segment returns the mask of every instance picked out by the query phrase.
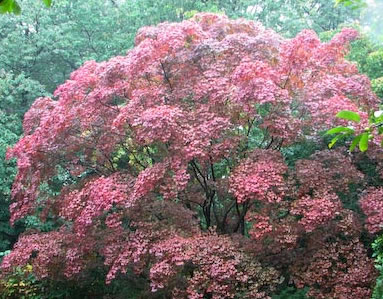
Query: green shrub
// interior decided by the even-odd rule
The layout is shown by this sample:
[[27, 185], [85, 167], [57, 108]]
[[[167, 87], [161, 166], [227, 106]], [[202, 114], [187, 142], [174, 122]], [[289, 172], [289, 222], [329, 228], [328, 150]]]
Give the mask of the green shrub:
[[379, 77], [381, 78], [374, 79], [371, 81], [371, 85], [373, 90], [376, 94], [378, 97], [383, 98], [383, 77]]

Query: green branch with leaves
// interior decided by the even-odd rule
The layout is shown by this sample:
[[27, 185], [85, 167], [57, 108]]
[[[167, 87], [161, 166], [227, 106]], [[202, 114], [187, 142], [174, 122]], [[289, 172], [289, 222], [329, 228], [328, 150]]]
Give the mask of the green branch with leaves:
[[[369, 120], [369, 125], [364, 130], [364, 132], [359, 134], [355, 136], [355, 129], [351, 126], [340, 126], [333, 128], [329, 130], [324, 134], [329, 135], [335, 135], [328, 145], [329, 148], [332, 148], [338, 141], [347, 137], [353, 137], [349, 150], [352, 151], [358, 146], [361, 152], [367, 151], [368, 147], [368, 143], [377, 135], [383, 135], [383, 110], [379, 110], [370, 115]], [[359, 123], [361, 119], [359, 114], [355, 112], [346, 110], [342, 110], [336, 114], [336, 117], [353, 122], [357, 124]], [[383, 148], [383, 140], [381, 145]]]
[[[0, 0], [0, 13], [2, 14], [9, 13], [13, 13], [17, 15], [21, 13], [21, 8], [17, 1], [13, 0]], [[52, 0], [40, 0], [48, 7], [50, 7], [52, 4]]]

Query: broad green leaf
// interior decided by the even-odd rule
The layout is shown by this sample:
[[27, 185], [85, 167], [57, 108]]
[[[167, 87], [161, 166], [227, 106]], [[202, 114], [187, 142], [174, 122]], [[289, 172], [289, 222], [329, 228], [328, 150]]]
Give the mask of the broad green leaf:
[[351, 153], [354, 150], [359, 143], [361, 138], [361, 135], [359, 135], [355, 137], [352, 142], [349, 149]]
[[0, 13], [4, 14], [5, 13], [12, 13], [14, 10], [15, 5], [17, 10], [18, 4], [13, 0], [3, 0], [1, 1], [0, 2]]
[[358, 123], [359, 121], [360, 123], [360, 117], [358, 113], [352, 111], [345, 110], [338, 112], [336, 115], [336, 117], [341, 118], [347, 120], [353, 121]]
[[364, 133], [360, 135], [361, 137], [359, 143], [359, 148], [361, 152], [365, 152], [368, 148], [369, 133], [367, 132]]
[[50, 7], [52, 4], [52, 0], [42, 0], [47, 7]]
[[338, 127], [336, 127], [329, 130], [324, 134], [328, 135], [335, 134], [343, 132], [343, 133], [352, 134], [354, 133], [354, 130], [348, 127], [340, 126]]

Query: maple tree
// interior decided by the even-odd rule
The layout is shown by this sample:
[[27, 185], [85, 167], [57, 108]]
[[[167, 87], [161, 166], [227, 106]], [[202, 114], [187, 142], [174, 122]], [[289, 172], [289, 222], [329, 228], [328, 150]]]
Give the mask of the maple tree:
[[[226, 16], [203, 13], [181, 23], [164, 23], [154, 27], [144, 27], [138, 32], [134, 48], [126, 54], [103, 62], [88, 61], [54, 92], [55, 101], [47, 97], [37, 99], [23, 119], [24, 136], [7, 154], [9, 158], [17, 158], [18, 172], [12, 189], [11, 222], [32, 214], [57, 221], [57, 229], [49, 232], [28, 231], [21, 236], [10, 254], [4, 258], [1, 267], [4, 274], [11, 273], [15, 267], [30, 264], [39, 279], [77, 279], [93, 269], [107, 269], [106, 284], [130, 271], [149, 280], [151, 292], [179, 298], [268, 298], [282, 284], [294, 284], [298, 287], [310, 287], [308, 295], [318, 298], [348, 298], [352, 293], [364, 298], [370, 295], [376, 273], [361, 237], [364, 230], [361, 214], [349, 208], [343, 198], [351, 197], [352, 185], [368, 186], [365, 176], [342, 148], [328, 151], [318, 133], [335, 125], [344, 125], [344, 120], [327, 117], [345, 108], [368, 111], [377, 107], [379, 100], [371, 90], [367, 76], [359, 74], [355, 65], [345, 60], [349, 42], [357, 38], [357, 31], [345, 28], [329, 42], [321, 43], [314, 31], [304, 30], [293, 39], [286, 39], [257, 23], [241, 19], [229, 20]], [[367, 216], [367, 229], [372, 233], [379, 232], [383, 222], [375, 203], [380, 198], [372, 191], [361, 200], [361, 208]], [[306, 141], [316, 143], [318, 151], [306, 157], [288, 162], [287, 155], [296, 145]], [[58, 183], [53, 179], [64, 172], [65, 178]]]

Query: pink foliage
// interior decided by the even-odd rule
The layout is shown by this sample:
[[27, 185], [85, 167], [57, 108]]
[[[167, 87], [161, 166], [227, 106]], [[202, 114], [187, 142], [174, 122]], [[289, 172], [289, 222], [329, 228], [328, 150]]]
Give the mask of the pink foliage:
[[78, 241], [81, 240], [65, 231], [57, 231], [59, 232], [39, 233], [35, 233], [21, 236], [17, 244], [9, 255], [4, 258], [2, 262], [2, 269], [4, 273], [8, 273], [12, 271], [13, 267], [18, 266], [24, 266], [31, 263], [34, 272], [38, 278], [60, 278], [63, 274], [66, 278], [70, 278], [82, 271], [89, 255], [90, 250], [93, 244], [88, 242], [85, 247]]
[[371, 233], [376, 233], [382, 230], [383, 226], [383, 188], [369, 188], [366, 192], [362, 197], [360, 201], [360, 205], [363, 211], [367, 218], [365, 225], [367, 229]]
[[287, 171], [287, 167], [284, 164], [280, 156], [274, 154], [278, 160], [271, 161], [269, 152], [265, 151], [260, 153], [255, 161], [251, 159], [245, 161], [235, 170], [231, 179], [230, 186], [231, 190], [237, 199], [238, 203], [242, 203], [248, 200], [258, 200], [268, 202], [277, 202], [282, 199], [286, 186], [282, 175]]
[[[367, 257], [366, 251], [362, 244], [357, 240], [352, 240], [347, 243], [339, 241], [325, 245], [310, 256], [305, 257], [309, 260], [306, 266], [299, 262], [293, 266], [292, 270], [294, 274], [293, 279], [298, 287], [311, 286], [308, 295], [320, 299], [333, 298], [340, 298], [344, 299], [352, 297], [361, 298], [369, 298], [371, 295], [371, 282], [375, 275], [375, 270], [370, 258]], [[318, 288], [318, 286], [325, 286], [325, 288]]]
[[[130, 272], [144, 277], [149, 291], [163, 293], [166, 298], [269, 298], [287, 275], [299, 287], [310, 286], [310, 294], [317, 298], [368, 298], [375, 274], [372, 263], [359, 240], [362, 218], [344, 206], [339, 198], [350, 196], [352, 183], [363, 189], [369, 182], [358, 169], [353, 158], [339, 150], [320, 150], [304, 159], [288, 161], [288, 157], [298, 142], [307, 141], [323, 149], [317, 133], [334, 125], [331, 116], [343, 109], [361, 112], [362, 120], [355, 131], [363, 130], [369, 111], [380, 102], [370, 89], [368, 78], [359, 74], [355, 66], [345, 60], [349, 42], [357, 37], [356, 31], [346, 28], [327, 43], [321, 43], [315, 32], [305, 30], [292, 39], [286, 39], [254, 22], [241, 19], [231, 21], [224, 15], [201, 13], [187, 21], [142, 28], [137, 35], [134, 48], [125, 55], [102, 62], [89, 61], [72, 73], [68, 81], [58, 87], [54, 95], [58, 99], [39, 98], [24, 117], [24, 136], [7, 154], [7, 158], [17, 158], [18, 173], [12, 189], [11, 222], [29, 215], [58, 219], [64, 225], [55, 231], [44, 233], [32, 231], [21, 236], [12, 251], [1, 263], [5, 274], [31, 263], [38, 278], [73, 279], [93, 268], [107, 270], [106, 283]], [[381, 189], [370, 189], [362, 196], [361, 207], [367, 217], [366, 227], [372, 234], [381, 230], [382, 218]], [[64, 173], [66, 178], [59, 180], [62, 187], [54, 186], [52, 178]], [[379, 161], [380, 153], [374, 153], [374, 159]], [[53, 193], [51, 187], [60, 188]]]
[[[152, 249], [157, 261], [155, 265], [151, 268], [150, 275], [152, 282], [152, 290], [163, 288], [165, 283], [169, 284], [169, 279], [176, 279], [176, 273], [187, 267], [193, 269], [193, 274], [186, 283], [185, 295], [189, 298], [202, 298], [209, 293], [214, 298], [234, 298], [236, 294], [242, 287], [252, 281], [259, 281], [258, 286], [254, 286], [244, 294], [245, 298], [251, 298], [255, 294], [260, 298], [265, 298], [265, 295], [260, 291], [261, 287], [268, 287], [272, 289], [278, 284], [277, 273], [273, 268], [264, 269], [255, 263], [250, 263], [242, 253], [238, 251], [234, 244], [226, 237], [220, 237], [216, 235], [197, 235], [192, 238], [182, 238], [176, 237], [160, 243]], [[178, 289], [182, 283], [176, 283]]]
[[300, 215], [303, 217], [299, 221], [303, 226], [307, 232], [313, 231], [317, 226], [322, 225], [327, 223], [335, 217], [339, 212], [341, 208], [341, 203], [336, 194], [331, 193], [327, 192], [314, 192], [313, 197], [306, 195], [296, 201], [290, 212], [294, 215]]
[[81, 235], [85, 235], [86, 232], [93, 224], [94, 219], [109, 211], [114, 207], [119, 206], [125, 208], [131, 208], [135, 203], [135, 198], [128, 193], [129, 182], [124, 181], [127, 179], [116, 173], [109, 177], [100, 177], [85, 184], [81, 190], [74, 190], [69, 192], [63, 196], [60, 214], [63, 218], [74, 222], [74, 227], [77, 234]]

